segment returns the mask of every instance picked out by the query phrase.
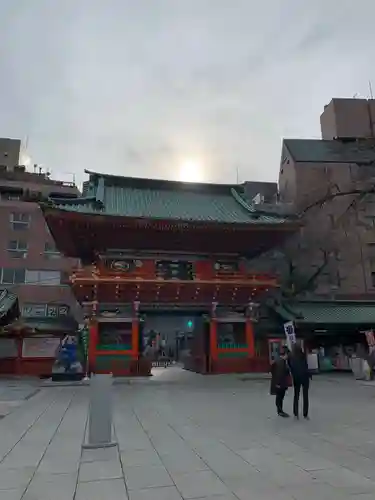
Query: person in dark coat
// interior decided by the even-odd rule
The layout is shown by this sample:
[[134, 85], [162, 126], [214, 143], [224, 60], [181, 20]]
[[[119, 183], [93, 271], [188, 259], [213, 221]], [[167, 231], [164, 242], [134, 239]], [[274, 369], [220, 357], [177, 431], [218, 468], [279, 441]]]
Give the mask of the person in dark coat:
[[278, 358], [274, 360], [271, 366], [271, 394], [276, 396], [275, 401], [278, 415], [285, 418], [290, 416], [283, 410], [283, 403], [286, 392], [290, 384], [290, 374], [288, 365], [287, 360], [288, 354], [288, 350], [284, 347], [282, 347]]
[[308, 419], [309, 407], [309, 389], [311, 377], [308, 367], [307, 358], [300, 345], [295, 344], [290, 355], [288, 360], [293, 382], [294, 390], [293, 413], [295, 418], [299, 419], [299, 401], [301, 389], [302, 387], [303, 403], [303, 415], [305, 419]]

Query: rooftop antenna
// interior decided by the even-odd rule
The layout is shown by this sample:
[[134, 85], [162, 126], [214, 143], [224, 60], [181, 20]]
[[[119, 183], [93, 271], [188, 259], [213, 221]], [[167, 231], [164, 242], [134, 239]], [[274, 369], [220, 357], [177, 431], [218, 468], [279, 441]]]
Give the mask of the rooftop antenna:
[[239, 168], [237, 164], [236, 169], [236, 183], [238, 186], [239, 182]]
[[371, 80], [370, 79], [368, 83], [369, 85], [370, 97], [371, 101], [373, 99], [373, 95], [372, 86]]

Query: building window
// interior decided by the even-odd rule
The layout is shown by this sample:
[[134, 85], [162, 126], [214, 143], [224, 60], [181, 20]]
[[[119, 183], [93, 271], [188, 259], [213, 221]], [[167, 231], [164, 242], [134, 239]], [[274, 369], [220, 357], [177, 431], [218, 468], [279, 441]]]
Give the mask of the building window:
[[53, 286], [60, 285], [61, 281], [61, 271], [41, 270], [26, 270], [26, 274], [25, 279], [26, 284], [45, 285]]
[[375, 272], [371, 272], [371, 279], [372, 287], [374, 287], [375, 289]]
[[10, 222], [13, 230], [24, 230], [29, 228], [30, 224], [30, 218], [31, 218], [29, 213], [16, 212], [10, 214]]
[[45, 245], [44, 253], [44, 257], [49, 260], [60, 258], [61, 256], [60, 252], [57, 250], [55, 245], [54, 242], [46, 242]]
[[19, 268], [21, 269], [14, 269], [2, 268], [0, 271], [1, 284], [8, 285], [18, 284], [22, 284], [25, 283], [25, 269]]
[[10, 240], [8, 244], [8, 251], [9, 255], [13, 258], [17, 258], [19, 259], [26, 258], [27, 256], [28, 245], [27, 242], [20, 240]]
[[12, 192], [0, 192], [0, 199], [4, 201], [18, 201], [20, 200], [22, 195], [20, 193]]

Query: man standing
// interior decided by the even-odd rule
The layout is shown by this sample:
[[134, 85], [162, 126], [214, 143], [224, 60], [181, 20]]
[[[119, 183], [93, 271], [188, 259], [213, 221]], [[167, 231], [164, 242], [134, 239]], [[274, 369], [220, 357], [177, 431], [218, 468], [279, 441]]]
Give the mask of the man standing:
[[309, 388], [311, 376], [308, 367], [306, 356], [299, 344], [295, 344], [289, 357], [289, 364], [293, 381], [294, 391], [293, 412], [296, 419], [299, 419], [299, 400], [301, 389], [302, 387], [303, 401], [303, 415], [305, 419], [309, 419], [308, 415], [309, 409]]
[[272, 363], [271, 368], [271, 394], [276, 396], [275, 401], [278, 415], [285, 418], [290, 417], [283, 409], [283, 403], [285, 395], [287, 390], [290, 385], [290, 374], [288, 365], [287, 361], [288, 353], [287, 347], [281, 347], [279, 357]]

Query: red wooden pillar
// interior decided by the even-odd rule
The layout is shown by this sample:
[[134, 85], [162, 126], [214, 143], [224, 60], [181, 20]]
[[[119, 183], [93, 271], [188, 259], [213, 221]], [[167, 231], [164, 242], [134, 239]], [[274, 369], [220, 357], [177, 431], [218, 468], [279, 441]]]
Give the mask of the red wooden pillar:
[[255, 355], [255, 344], [254, 331], [254, 327], [252, 319], [249, 317], [246, 318], [245, 329], [246, 341], [248, 349], [249, 357], [254, 359]]
[[[246, 322], [245, 326], [246, 332], [246, 338], [248, 350], [249, 359], [254, 360], [255, 356], [255, 339], [254, 324], [257, 320], [259, 313], [259, 304], [251, 301], [248, 305], [246, 312]], [[253, 364], [253, 370], [255, 367]]]
[[23, 338], [20, 334], [19, 336], [16, 340], [17, 352], [17, 357], [15, 361], [15, 374], [17, 375], [21, 375], [22, 373], [22, 354], [23, 342]]
[[133, 317], [132, 320], [132, 330], [131, 328], [132, 334], [132, 356], [137, 359], [139, 348], [139, 319]]
[[210, 352], [211, 358], [216, 360], [218, 358], [217, 339], [217, 322], [216, 318], [211, 318], [210, 323]]
[[139, 317], [138, 313], [139, 309], [139, 301], [134, 301], [133, 304], [132, 326], [132, 356], [137, 360], [140, 353], [139, 352]]
[[210, 363], [209, 372], [212, 373], [213, 371], [213, 361], [217, 361], [218, 357], [217, 336], [217, 325], [216, 310], [217, 304], [215, 301], [212, 305], [210, 323], [209, 337], [210, 357], [209, 355]]
[[98, 327], [98, 323], [96, 320], [92, 319], [89, 326], [89, 343], [88, 352], [89, 368], [89, 372], [94, 371], [96, 357], [96, 353], [99, 335]]

